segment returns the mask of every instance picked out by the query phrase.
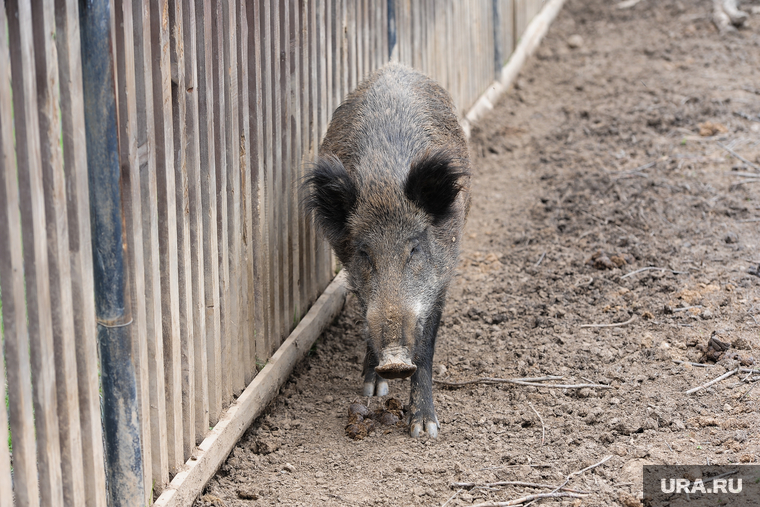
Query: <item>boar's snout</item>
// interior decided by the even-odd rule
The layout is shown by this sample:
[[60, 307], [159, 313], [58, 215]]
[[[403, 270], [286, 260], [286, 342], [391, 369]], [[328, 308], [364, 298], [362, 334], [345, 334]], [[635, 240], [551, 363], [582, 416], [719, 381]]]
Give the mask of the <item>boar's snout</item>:
[[379, 364], [375, 368], [375, 372], [383, 378], [388, 379], [402, 379], [411, 376], [418, 368], [412, 363], [411, 354], [408, 348], [403, 346], [397, 347], [389, 347], [382, 350], [380, 356]]

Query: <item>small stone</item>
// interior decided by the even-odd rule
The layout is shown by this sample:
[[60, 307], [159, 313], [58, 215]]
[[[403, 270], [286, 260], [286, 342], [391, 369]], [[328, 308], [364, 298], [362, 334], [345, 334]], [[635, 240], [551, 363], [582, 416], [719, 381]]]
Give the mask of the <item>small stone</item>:
[[258, 492], [253, 489], [249, 487], [245, 487], [237, 489], [237, 494], [240, 499], [247, 500], [258, 500], [259, 496]]
[[640, 346], [643, 349], [647, 349], [652, 347], [654, 342], [654, 338], [652, 334], [650, 333], [645, 333], [641, 339]]
[[670, 348], [670, 344], [668, 342], [664, 341], [659, 345], [660, 350], [661, 349], [668, 349]]
[[575, 49], [580, 47], [583, 46], [584, 42], [583, 38], [581, 35], [577, 34], [572, 34], [574, 35], [569, 36], [567, 40], [567, 44], [571, 49]]
[[473, 495], [470, 494], [465, 492], [460, 495], [460, 498], [464, 501], [470, 503], [472, 502], [474, 498]]
[[613, 405], [617, 405], [620, 404], [621, 400], [619, 398], [615, 397], [614, 397], [609, 400], [609, 403]]
[[739, 239], [737, 234], [733, 232], [729, 232], [725, 237], [724, 239], [725, 243], [729, 244], [733, 244], [738, 243]]
[[730, 412], [732, 409], [731, 405], [727, 404], [726, 403], [723, 407], [723, 410], [726, 412]]
[[437, 364], [434, 369], [437, 376], [440, 377], [444, 376], [447, 373], [447, 369], [445, 365], [441, 364]]
[[417, 487], [413, 488], [413, 494], [420, 497], [425, 495], [426, 493], [426, 491], [421, 487]]
[[583, 388], [578, 391], [578, 397], [581, 398], [587, 398], [591, 396], [592, 392], [593, 391], [589, 388]]
[[334, 399], [333, 396], [329, 395], [328, 395], [324, 397], [324, 402], [327, 403], [333, 403]]
[[292, 464], [288, 463], [287, 463], [283, 466], [282, 470], [290, 473], [294, 473], [296, 469], [295, 468]]

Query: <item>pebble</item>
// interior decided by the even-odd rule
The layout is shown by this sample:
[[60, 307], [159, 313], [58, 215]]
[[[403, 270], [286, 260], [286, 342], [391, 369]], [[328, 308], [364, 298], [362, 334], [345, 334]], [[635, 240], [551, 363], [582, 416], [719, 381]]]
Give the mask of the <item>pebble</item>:
[[296, 469], [295, 468], [292, 464], [288, 463], [287, 463], [283, 466], [282, 470], [290, 473], [294, 473]]
[[574, 49], [583, 46], [584, 42], [583, 38], [580, 34], [575, 34], [570, 36], [567, 40], [567, 44], [570, 48]]
[[731, 405], [727, 404], [726, 403], [723, 407], [723, 410], [726, 412], [730, 412], [732, 409]]
[[328, 395], [324, 397], [324, 402], [327, 403], [331, 403], [334, 401], [334, 397], [330, 395]]

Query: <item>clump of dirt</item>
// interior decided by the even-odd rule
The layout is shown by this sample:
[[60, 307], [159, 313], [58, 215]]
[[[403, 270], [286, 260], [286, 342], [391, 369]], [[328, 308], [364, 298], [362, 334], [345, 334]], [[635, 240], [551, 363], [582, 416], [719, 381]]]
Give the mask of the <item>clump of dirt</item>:
[[[347, 413], [361, 391], [364, 352], [360, 309], [352, 296], [340, 316], [324, 333], [310, 358], [300, 365], [266, 414], [251, 426], [204, 492], [228, 505], [468, 505], [481, 502], [500, 502], [551, 489], [511, 485], [462, 491], [454, 483], [526, 482], [559, 486], [570, 474], [613, 457], [568, 481], [568, 487], [592, 493], [581, 500], [583, 506], [639, 505], [644, 464], [757, 463], [760, 458], [759, 405], [758, 371], [739, 372], [690, 395], [685, 392], [752, 362], [760, 348], [760, 177], [760, 89], [760, 18], [753, 15], [742, 30], [720, 35], [711, 20], [712, 1], [642, 1], [625, 10], [605, 0], [568, 0], [538, 51], [494, 112], [473, 131], [473, 205], [466, 229], [460, 265], [442, 319], [434, 365], [435, 379], [473, 384], [454, 390], [434, 386], [434, 401], [441, 427], [438, 439], [411, 439], [405, 429], [370, 431], [359, 441], [346, 435]], [[610, 389], [558, 389], [508, 383], [477, 383], [480, 378], [562, 377], [561, 384], [605, 384]], [[409, 380], [390, 381], [390, 396], [408, 396]], [[705, 123], [724, 126], [700, 136]], [[370, 400], [374, 408], [386, 400]]]
[[396, 426], [405, 427], [403, 406], [400, 401], [394, 398], [389, 398], [384, 401], [383, 405], [371, 412], [368, 407], [360, 403], [352, 403], [348, 409], [348, 423], [345, 429], [346, 434], [349, 438], [360, 441], [379, 426], [390, 427]]

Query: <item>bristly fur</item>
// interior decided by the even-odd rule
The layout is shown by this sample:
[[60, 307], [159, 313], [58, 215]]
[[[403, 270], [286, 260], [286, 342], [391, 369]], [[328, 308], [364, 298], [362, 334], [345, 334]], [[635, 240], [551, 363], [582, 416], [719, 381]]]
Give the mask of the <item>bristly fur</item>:
[[440, 150], [424, 155], [413, 161], [404, 186], [405, 196], [431, 216], [435, 225], [445, 221], [454, 213], [454, 203], [460, 191], [464, 188], [462, 179], [469, 174], [457, 165], [456, 160], [448, 150]]
[[334, 156], [328, 156], [319, 158], [303, 181], [302, 188], [304, 197], [303, 202], [306, 212], [312, 215], [316, 224], [323, 232], [328, 240], [334, 247], [339, 258], [345, 263], [348, 253], [347, 246], [348, 230], [347, 226], [348, 218], [356, 203], [359, 193], [357, 185], [338, 158]]

